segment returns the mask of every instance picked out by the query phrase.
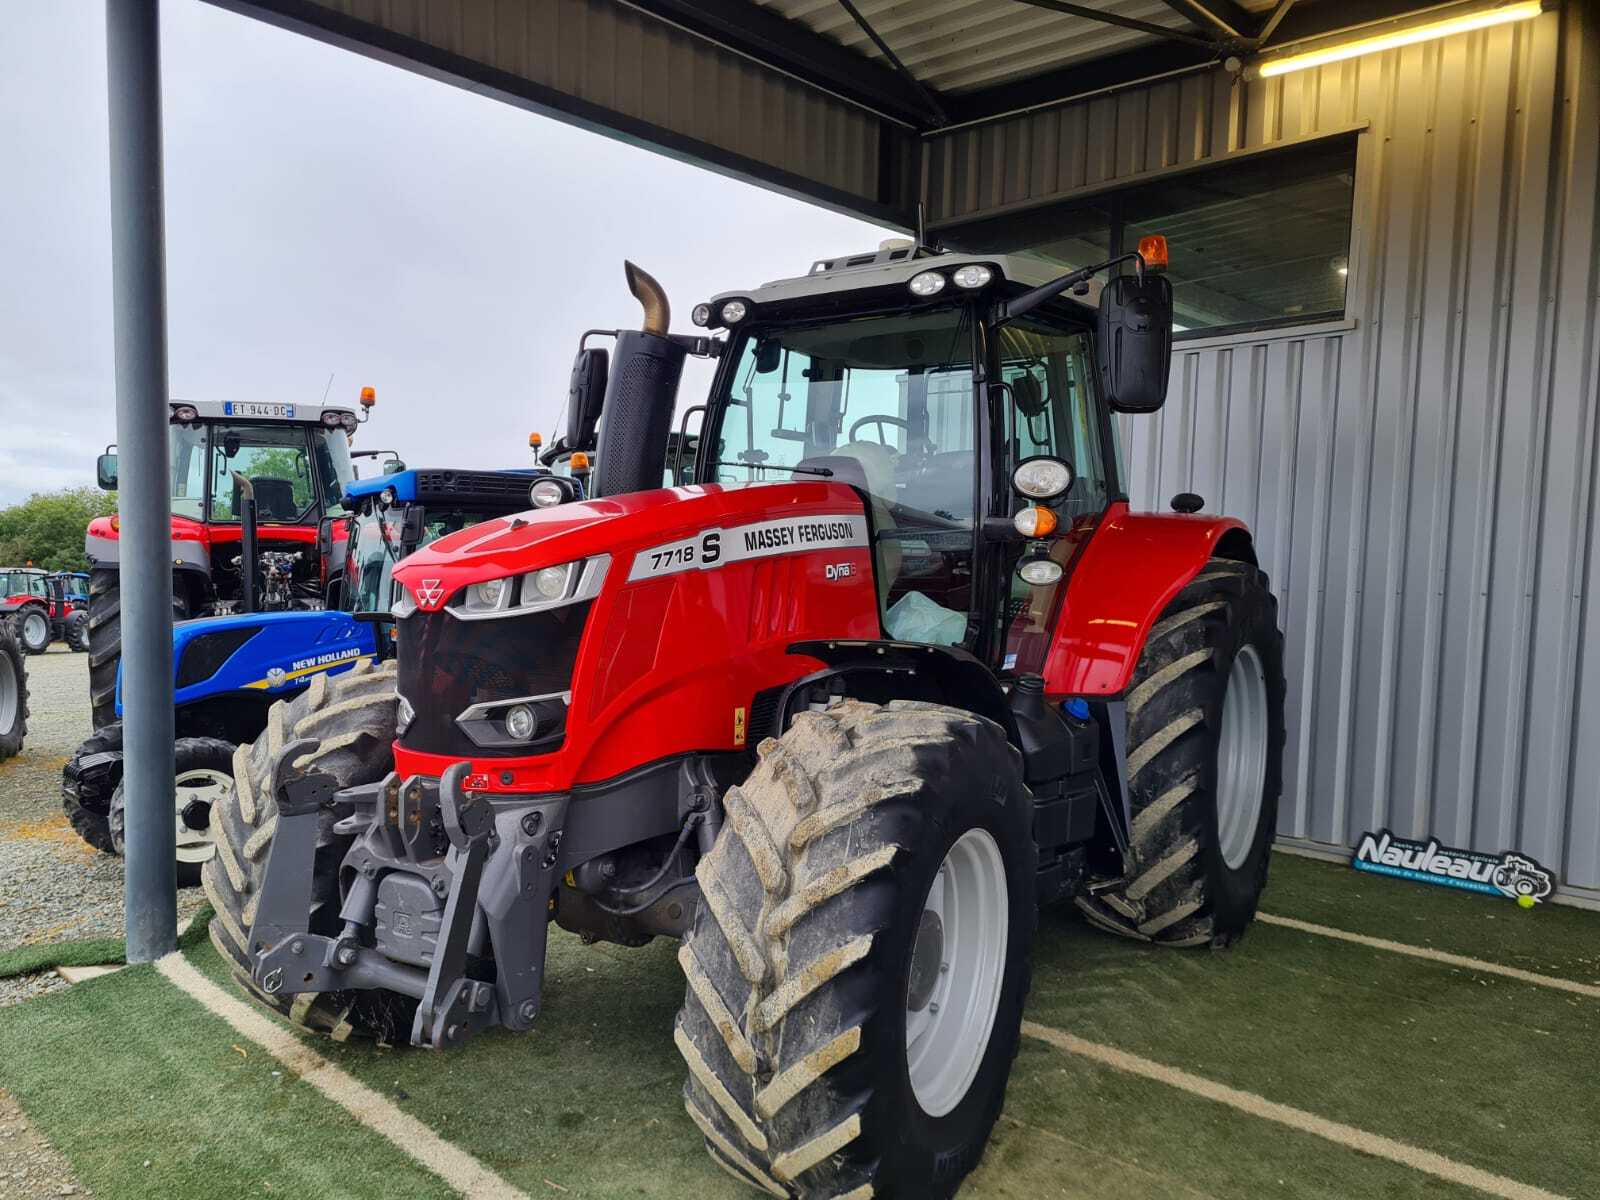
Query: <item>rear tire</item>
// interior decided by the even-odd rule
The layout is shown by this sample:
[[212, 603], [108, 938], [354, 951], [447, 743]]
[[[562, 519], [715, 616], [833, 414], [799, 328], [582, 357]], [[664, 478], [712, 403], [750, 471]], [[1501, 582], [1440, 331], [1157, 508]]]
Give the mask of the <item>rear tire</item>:
[[92, 847], [105, 853], [115, 853], [109, 829], [109, 813], [112, 799], [121, 782], [123, 767], [123, 730], [120, 722], [113, 722], [98, 730], [82, 743], [62, 770], [62, 799], [63, 809], [73, 829]]
[[[703, 898], [680, 958], [688, 984], [674, 1037], [688, 1065], [685, 1103], [715, 1162], [749, 1185], [786, 1197], [880, 1196], [934, 1200], [950, 1196], [978, 1162], [1003, 1102], [1030, 979], [1037, 857], [1032, 835], [1032, 799], [1023, 784], [1020, 759], [998, 726], [960, 710], [903, 700], [881, 706], [848, 700], [823, 712], [802, 713], [782, 738], [763, 742], [755, 772], [726, 796], [726, 822], [697, 872]], [[939, 902], [949, 927], [927, 917], [969, 848], [983, 864], [966, 905]], [[964, 911], [983, 917], [976, 926], [955, 916]], [[940, 971], [940, 961], [974, 968]]]
[[[114, 568], [94, 568], [90, 574], [89, 591], [88, 642], [92, 727], [98, 730], [116, 721], [116, 682], [121, 650], [120, 614], [120, 573]], [[172, 602], [173, 622], [188, 619], [189, 611], [187, 596], [175, 589]]]
[[21, 753], [27, 730], [27, 719], [29, 715], [27, 674], [23, 653], [8, 622], [0, 619], [0, 762]]
[[[209, 817], [220, 805], [231, 786], [236, 748], [232, 743], [212, 738], [178, 738], [174, 744], [174, 772], [176, 811], [175, 842], [177, 887], [184, 888], [200, 886], [204, 864], [216, 853]], [[125, 858], [125, 813], [124, 790], [119, 782], [111, 798], [108, 816], [108, 831], [113, 853]], [[200, 806], [209, 806], [205, 812], [199, 811]]]
[[1254, 918], [1267, 875], [1281, 787], [1285, 688], [1277, 608], [1264, 573], [1247, 563], [1216, 558], [1174, 599], [1151, 630], [1127, 695], [1127, 781], [1132, 819], [1132, 868], [1125, 886], [1077, 899], [1092, 924], [1122, 935], [1167, 945], [1225, 947], [1241, 936]]
[[[378, 989], [268, 996], [251, 983], [252, 950], [248, 942], [276, 819], [276, 798], [270, 790], [287, 746], [307, 737], [318, 740], [318, 747], [300, 756], [294, 766], [330, 774], [341, 788], [381, 780], [392, 770], [398, 693], [393, 661], [376, 668], [364, 662], [337, 676], [317, 675], [305, 693], [270, 707], [265, 733], [252, 745], [239, 747], [233, 758], [234, 786], [210, 820], [217, 851], [202, 871], [202, 884], [215, 912], [208, 931], [214, 946], [230, 964], [239, 983], [257, 1001], [306, 1028], [341, 1040], [353, 1034], [393, 1040], [408, 1038], [416, 1000]], [[340, 903], [339, 869], [353, 838], [332, 832], [340, 814], [324, 810], [314, 857], [311, 933], [337, 934]]]
[[15, 623], [19, 640], [25, 653], [32, 655], [42, 654], [47, 651], [51, 641], [51, 624], [47, 611], [42, 607], [36, 605], [25, 608], [13, 618]]

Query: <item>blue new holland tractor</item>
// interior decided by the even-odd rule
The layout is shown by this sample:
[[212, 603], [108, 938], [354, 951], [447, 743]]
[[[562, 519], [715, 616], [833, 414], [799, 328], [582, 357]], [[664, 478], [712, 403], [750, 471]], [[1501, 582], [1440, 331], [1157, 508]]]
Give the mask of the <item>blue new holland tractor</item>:
[[[449, 532], [530, 507], [530, 487], [550, 473], [536, 468], [495, 471], [412, 469], [349, 483], [344, 494], [348, 516], [325, 518], [318, 539], [330, 581], [321, 611], [244, 612], [180, 622], [173, 626], [176, 743], [174, 749], [177, 869], [179, 886], [197, 886], [203, 865], [215, 852], [209, 825], [211, 807], [231, 790], [237, 757], [268, 728], [272, 705], [312, 687], [318, 679], [388, 656], [393, 565], [405, 556]], [[74, 829], [95, 849], [121, 855], [123, 847], [121, 680], [119, 667], [115, 703], [116, 721], [98, 729], [63, 767], [63, 807]]]

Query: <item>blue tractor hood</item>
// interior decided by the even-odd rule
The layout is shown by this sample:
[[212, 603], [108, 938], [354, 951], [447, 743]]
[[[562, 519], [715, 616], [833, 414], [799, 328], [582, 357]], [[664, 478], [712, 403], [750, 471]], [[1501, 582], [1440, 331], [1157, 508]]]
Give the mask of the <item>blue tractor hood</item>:
[[[239, 614], [180, 622], [173, 626], [175, 704], [180, 706], [230, 693], [254, 694], [268, 700], [280, 692], [293, 692], [305, 687], [317, 673], [337, 673], [377, 656], [374, 627], [339, 611], [292, 611], [284, 612]], [[116, 714], [122, 716], [121, 671], [119, 664], [116, 698]]]

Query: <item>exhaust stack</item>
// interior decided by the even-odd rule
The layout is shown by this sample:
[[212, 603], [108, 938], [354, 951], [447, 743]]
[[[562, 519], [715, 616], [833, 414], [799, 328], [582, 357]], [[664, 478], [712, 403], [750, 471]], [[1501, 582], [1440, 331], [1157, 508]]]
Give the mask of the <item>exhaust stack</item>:
[[625, 274], [630, 291], [641, 304], [644, 314], [642, 331], [659, 336], [666, 336], [670, 326], [670, 304], [662, 287], [655, 278], [631, 262], [624, 260]]
[[643, 308], [643, 329], [618, 331], [602, 411], [591, 495], [608, 496], [661, 487], [676, 393], [687, 350], [669, 338], [670, 306], [663, 288], [653, 277], [630, 262], [624, 262], [628, 286]]

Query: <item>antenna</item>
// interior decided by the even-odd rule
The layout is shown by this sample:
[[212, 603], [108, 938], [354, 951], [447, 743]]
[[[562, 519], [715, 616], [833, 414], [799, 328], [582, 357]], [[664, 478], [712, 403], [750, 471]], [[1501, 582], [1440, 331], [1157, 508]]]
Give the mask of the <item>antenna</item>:
[[913, 258], [925, 249], [925, 230], [924, 207], [923, 202], [919, 200], [916, 207], [915, 245], [913, 252]]
[[322, 404], [325, 405], [336, 373], [331, 371], [324, 392], [322, 399]]

